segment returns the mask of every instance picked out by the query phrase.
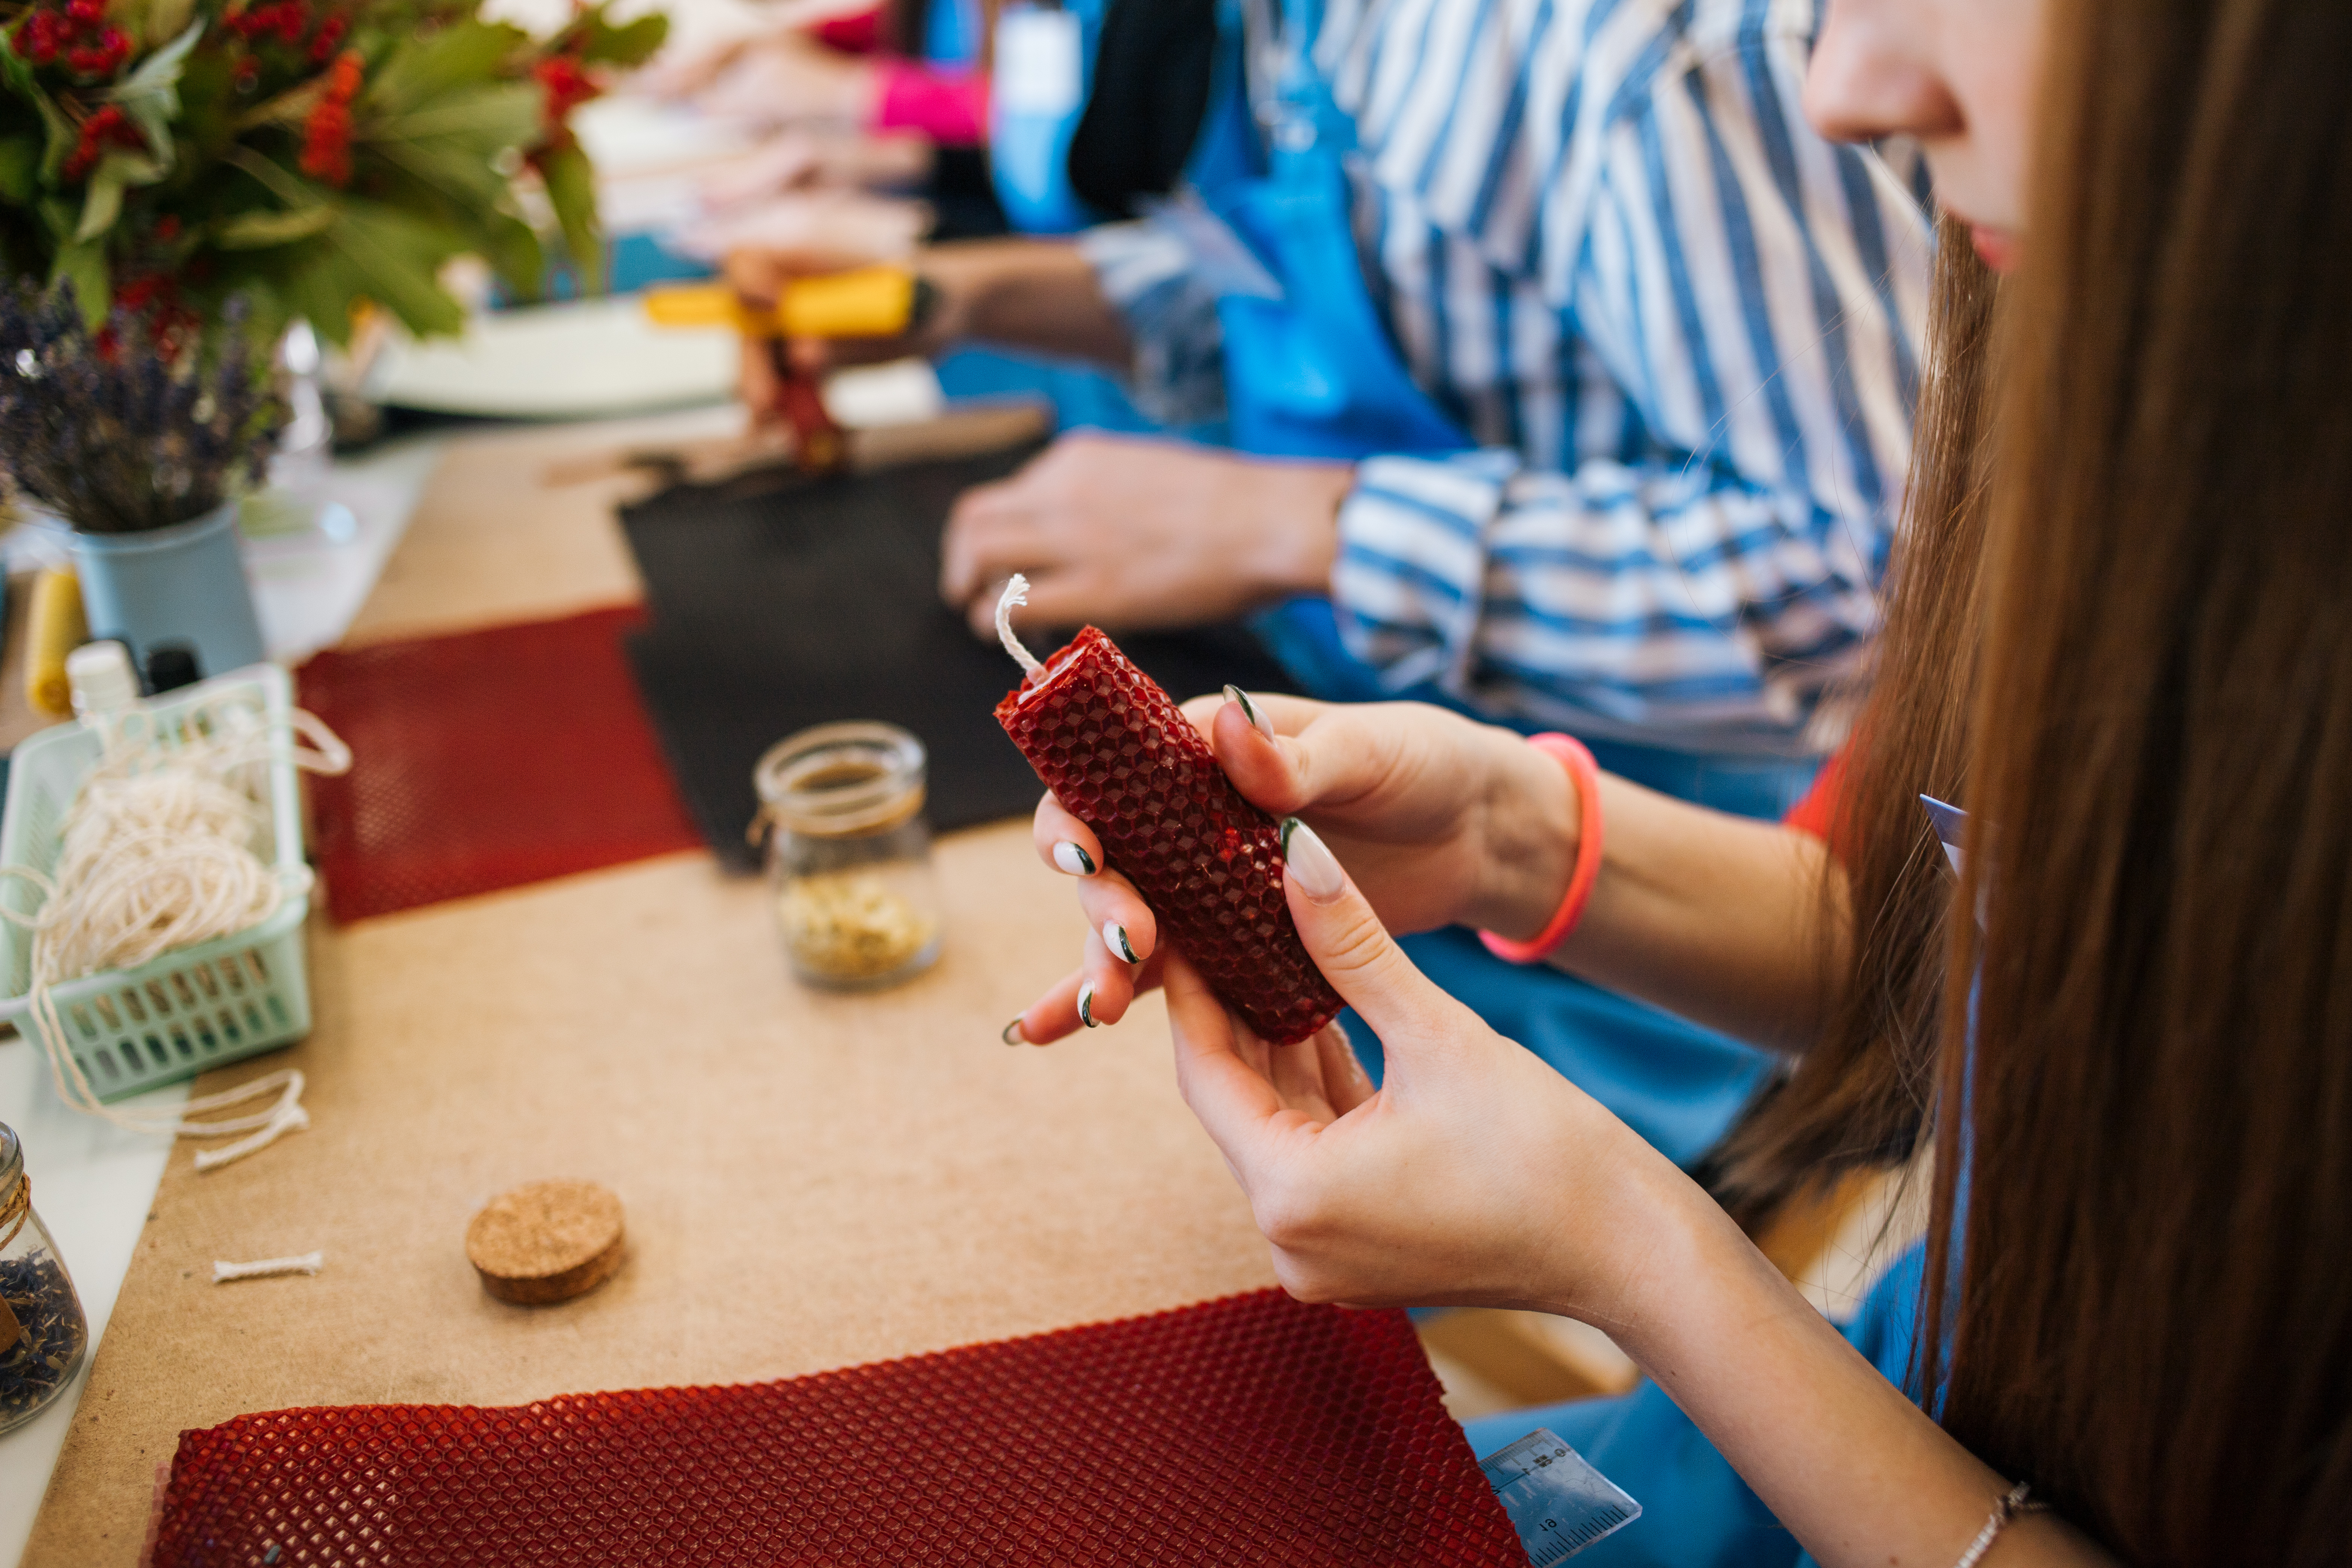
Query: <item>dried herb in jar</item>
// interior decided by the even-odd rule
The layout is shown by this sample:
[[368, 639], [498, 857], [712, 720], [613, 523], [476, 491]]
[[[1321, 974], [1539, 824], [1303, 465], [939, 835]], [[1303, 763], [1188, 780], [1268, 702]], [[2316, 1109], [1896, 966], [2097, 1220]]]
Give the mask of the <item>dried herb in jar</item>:
[[[49, 1402], [77, 1370], [87, 1342], [87, 1322], [68, 1275], [53, 1252], [45, 1249], [0, 1262], [0, 1297], [17, 1329], [15, 1342], [0, 1352], [0, 1429], [15, 1425]], [[0, 1322], [0, 1337], [5, 1337], [8, 1325]]]

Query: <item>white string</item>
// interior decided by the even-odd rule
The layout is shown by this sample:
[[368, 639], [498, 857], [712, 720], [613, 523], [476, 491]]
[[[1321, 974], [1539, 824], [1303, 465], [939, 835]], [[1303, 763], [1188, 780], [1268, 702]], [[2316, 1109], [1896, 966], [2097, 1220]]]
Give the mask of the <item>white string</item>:
[[[23, 866], [0, 868], [0, 876], [26, 879], [42, 891], [42, 902], [31, 916], [0, 906], [0, 917], [32, 931], [30, 1009], [60, 1100], [130, 1131], [200, 1137], [250, 1134], [233, 1145], [199, 1152], [194, 1163], [200, 1173], [233, 1163], [310, 1123], [300, 1101], [304, 1076], [288, 1068], [166, 1112], [130, 1112], [102, 1104], [72, 1048], [51, 988], [91, 974], [138, 968], [169, 952], [253, 930], [312, 884], [307, 866], [278, 873], [255, 849], [269, 841], [268, 771], [274, 753], [308, 772], [332, 774], [349, 770], [350, 750], [320, 720], [293, 710], [287, 736], [249, 701], [222, 698], [181, 712], [163, 734], [144, 708], [102, 716], [100, 762], [85, 778], [65, 819], [54, 878]], [[275, 1103], [261, 1111], [208, 1121], [192, 1119], [275, 1093]]]
[[1028, 679], [1034, 680], [1042, 674], [1042, 665], [1019, 640], [1011, 626], [1010, 613], [1013, 607], [1026, 605], [1028, 583], [1023, 574], [1015, 573], [1010, 578], [995, 609], [994, 623], [1001, 642], [1006, 650], [1023, 668]]
[[315, 1250], [303, 1255], [241, 1263], [218, 1260], [213, 1266], [215, 1283], [296, 1273], [314, 1276], [323, 1268], [323, 1251]]

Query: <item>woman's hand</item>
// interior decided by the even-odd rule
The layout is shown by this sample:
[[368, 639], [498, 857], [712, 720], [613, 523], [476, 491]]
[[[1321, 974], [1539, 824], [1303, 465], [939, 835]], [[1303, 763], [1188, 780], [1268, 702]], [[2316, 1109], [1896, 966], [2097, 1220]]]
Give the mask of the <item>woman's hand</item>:
[[[1423, 704], [1336, 705], [1285, 697], [1251, 697], [1229, 688], [1225, 699], [1197, 699], [1184, 708], [1244, 797], [1272, 814], [1307, 821], [1354, 874], [1382, 920], [1409, 931], [1464, 921], [1522, 939], [1539, 931], [1558, 904], [1575, 858], [1579, 803], [1565, 769], [1513, 733]], [[1080, 878], [1079, 898], [1092, 928], [1080, 968], [1034, 1004], [1016, 1023], [1019, 1037], [1039, 1045], [1065, 1037], [1083, 1023], [1115, 1023], [1138, 994], [1160, 983], [1156, 921], [1130, 882], [1106, 866], [1098, 839], [1049, 793], [1040, 803], [1034, 824], [1034, 843], [1045, 864]]]
[[[1371, 1093], [1335, 1031], [1280, 1050], [1257, 1042], [1179, 958], [1169, 961], [1167, 987], [1180, 1089], [1245, 1191], [1284, 1288], [1303, 1300], [1370, 1306], [1461, 1304], [1534, 1309], [1601, 1326], [1692, 1418], [1800, 1542], [1826, 1564], [1944, 1563], [1957, 1559], [2011, 1482], [1969, 1455], [1813, 1310], [1693, 1182], [1544, 1063], [1493, 1032], [1416, 971], [1332, 858], [1310, 836], [1294, 838], [1288, 903], [1309, 954], [1382, 1041], [1388, 1064], [1382, 1088]], [[2110, 1561], [2067, 1526], [2044, 1514], [2021, 1521], [2001, 1539], [2002, 1562], [2085, 1564]]]
[[1383, 1086], [1374, 1093], [1337, 1026], [1290, 1047], [1270, 1047], [1255, 1037], [1180, 957], [1169, 960], [1165, 977], [1180, 1089], [1245, 1191], [1285, 1289], [1303, 1300], [1362, 1305], [1473, 1304], [1566, 1311], [1607, 1327], [1639, 1310], [1652, 1269], [1652, 1238], [1671, 1228], [1678, 1206], [1706, 1202], [1679, 1172], [1545, 1063], [1495, 1032], [1418, 972], [1310, 829], [1294, 834], [1288, 902], [1310, 955], [1382, 1040], [1388, 1063]]

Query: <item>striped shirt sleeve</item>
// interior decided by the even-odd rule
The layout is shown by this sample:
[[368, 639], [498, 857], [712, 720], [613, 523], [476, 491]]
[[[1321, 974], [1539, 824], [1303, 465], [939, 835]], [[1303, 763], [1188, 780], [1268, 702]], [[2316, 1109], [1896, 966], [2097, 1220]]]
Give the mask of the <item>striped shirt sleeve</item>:
[[1488, 712], [1594, 734], [1700, 749], [1790, 753], [1820, 749], [1809, 725], [1825, 689], [1849, 668], [1876, 626], [1874, 593], [1899, 508], [1916, 379], [1914, 335], [1926, 276], [1925, 227], [1912, 195], [1874, 154], [1821, 142], [1797, 109], [1807, 51], [1802, 38], [1761, 37], [1655, 79], [1607, 125], [1601, 168], [1573, 226], [1582, 237], [1559, 300], [1569, 350], [1597, 363], [1610, 429], [1583, 428], [1561, 463], [1537, 468], [1517, 450], [1491, 449], [1452, 459], [1378, 458], [1364, 463], [1342, 511], [1333, 594], [1343, 637], [1399, 691], [1429, 680]]
[[1156, 221], [1148, 219], [1097, 226], [1079, 236], [1078, 248], [1094, 270], [1099, 289], [1126, 321], [1132, 348], [1126, 385], [1138, 408], [1160, 424], [1179, 429], [1223, 419], [1226, 409], [1223, 331], [1214, 283], [1202, 276], [1197, 258], [1183, 238]]

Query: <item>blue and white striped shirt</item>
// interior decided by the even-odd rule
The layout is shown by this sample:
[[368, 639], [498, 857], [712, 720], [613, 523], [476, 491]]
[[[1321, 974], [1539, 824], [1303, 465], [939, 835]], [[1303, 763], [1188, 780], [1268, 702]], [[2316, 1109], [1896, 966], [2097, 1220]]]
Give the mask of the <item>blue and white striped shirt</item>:
[[[1375, 298], [1414, 377], [1483, 448], [1454, 459], [1367, 459], [1341, 513], [1332, 596], [1348, 646], [1401, 691], [1428, 679], [1496, 716], [1685, 750], [1801, 755], [1834, 740], [1812, 721], [1825, 689], [1851, 669], [1876, 626], [1875, 591], [1901, 504], [1933, 243], [1927, 207], [1878, 155], [1820, 140], [1799, 109], [1817, 0], [1332, 0], [1315, 54], [1360, 141], [1352, 164], [1357, 237]], [[1168, 239], [1132, 227], [1087, 241], [1106, 290], [1129, 311], [1144, 391], [1188, 416], [1204, 413], [1199, 369], [1215, 364], [1213, 315]]]

